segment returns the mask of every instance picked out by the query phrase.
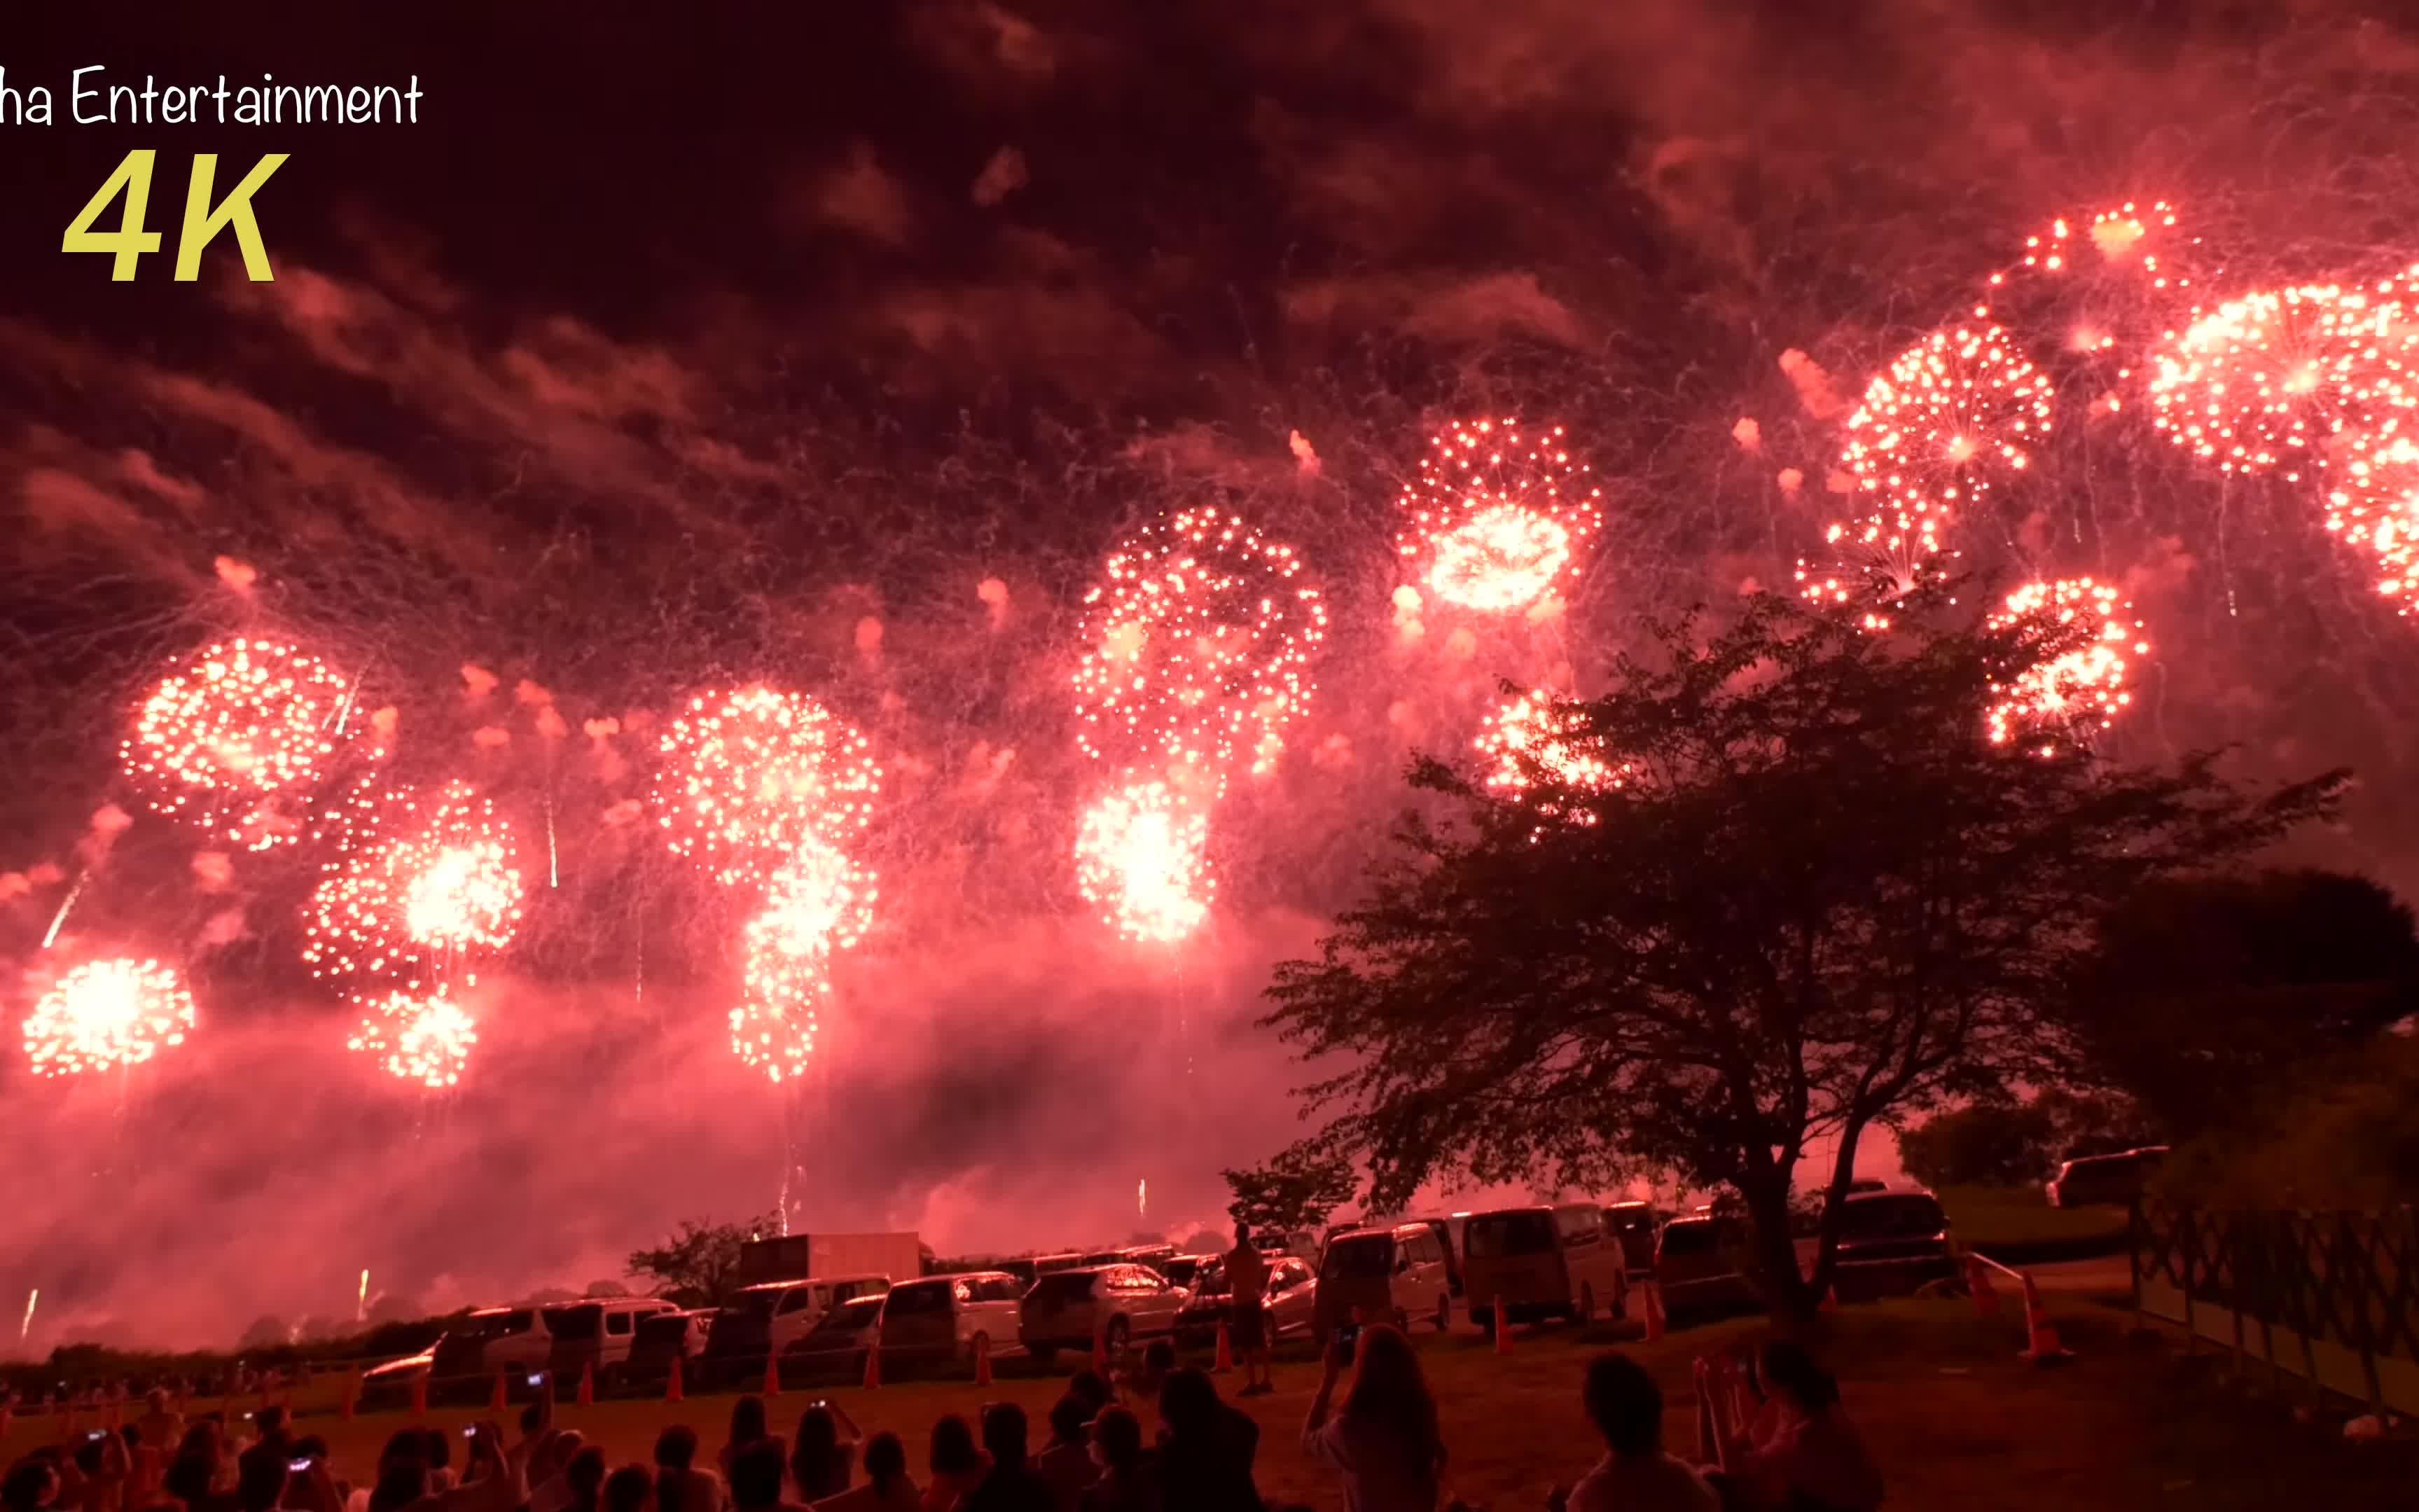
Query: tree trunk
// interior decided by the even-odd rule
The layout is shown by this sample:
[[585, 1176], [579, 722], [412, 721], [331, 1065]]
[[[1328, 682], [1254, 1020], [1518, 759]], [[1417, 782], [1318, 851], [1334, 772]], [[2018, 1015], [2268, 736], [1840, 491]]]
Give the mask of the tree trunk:
[[1819, 1300], [1799, 1270], [1790, 1211], [1790, 1186], [1785, 1177], [1776, 1181], [1740, 1182], [1740, 1193], [1749, 1219], [1749, 1278], [1764, 1296], [1777, 1319], [1800, 1322], [1813, 1316]]

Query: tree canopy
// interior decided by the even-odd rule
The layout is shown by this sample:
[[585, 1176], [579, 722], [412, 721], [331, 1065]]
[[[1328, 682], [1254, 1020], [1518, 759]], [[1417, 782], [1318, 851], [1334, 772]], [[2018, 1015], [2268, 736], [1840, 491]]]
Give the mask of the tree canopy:
[[1348, 1159], [1337, 1153], [1315, 1151], [1297, 1145], [1283, 1151], [1266, 1165], [1253, 1169], [1221, 1171], [1233, 1195], [1228, 1213], [1256, 1235], [1266, 1232], [1286, 1233], [1321, 1227], [1335, 1209], [1352, 1198], [1358, 1182]]
[[2079, 961], [2066, 1020], [2081, 1052], [2083, 1074], [2131, 1098], [2174, 1140], [2242, 1124], [2294, 1092], [2303, 1069], [2373, 1041], [2383, 1028], [2419, 1011], [2419, 937], [2411, 912], [2384, 887], [2365, 877], [2314, 870], [2268, 870], [2160, 879], [2126, 898], [2096, 928], [2093, 949]]
[[2019, 673], [2072, 648], [2077, 629], [2036, 619], [1996, 627], [1939, 594], [1902, 603], [1888, 626], [1775, 595], [1754, 595], [1720, 628], [1696, 619], [1647, 625], [1640, 649], [1615, 663], [1604, 697], [1555, 704], [1544, 733], [1492, 771], [1422, 757], [1410, 775], [1423, 800], [1315, 958], [1279, 964], [1268, 1019], [1328, 1072], [1305, 1091], [1329, 1117], [1315, 1148], [1366, 1161], [1372, 1208], [1400, 1207], [1432, 1175], [1595, 1189], [1645, 1170], [1738, 1194], [1757, 1237], [1749, 1266], [1776, 1306], [1808, 1308], [1827, 1284], [1835, 1233], [1825, 1222], [1813, 1276], [1802, 1277], [1789, 1242], [1789, 1200], [1800, 1161], [1827, 1146], [1825, 1211], [1835, 1214], [1869, 1128], [2056, 1073], [2069, 1048], [2052, 1014], [2104, 914], [2145, 884], [2238, 858], [2333, 805], [2336, 774], [2255, 795], [2220, 777], [2210, 755], [2160, 770], [2110, 764], [2056, 730], [2000, 744], [1986, 739], [1987, 712]]
[[778, 1216], [767, 1214], [746, 1223], [714, 1225], [699, 1219], [687, 1220], [660, 1245], [633, 1251], [627, 1261], [631, 1274], [651, 1274], [659, 1280], [658, 1293], [686, 1306], [718, 1306], [728, 1302], [738, 1287], [742, 1244], [756, 1237], [779, 1231]]

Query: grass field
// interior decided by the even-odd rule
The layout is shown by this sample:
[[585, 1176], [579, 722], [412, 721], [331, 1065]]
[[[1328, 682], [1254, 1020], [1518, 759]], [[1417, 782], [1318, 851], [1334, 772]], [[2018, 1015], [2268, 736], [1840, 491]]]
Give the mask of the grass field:
[[[1849, 1307], [1827, 1319], [1824, 1350], [1841, 1371], [1849, 1408], [1881, 1455], [1895, 1506], [1981, 1512], [2170, 1507], [2261, 1509], [2290, 1501], [2323, 1506], [2406, 1506], [2419, 1467], [2419, 1446], [2407, 1442], [2348, 1446], [2326, 1427], [2298, 1427], [2283, 1408], [2226, 1385], [2208, 1359], [2180, 1360], [2169, 1346], [2125, 1340], [2122, 1315], [2080, 1301], [2057, 1319], [2080, 1359], [2061, 1370], [2037, 1370], [2016, 1361], [2017, 1326], [2008, 1318], [1980, 1321], [1964, 1304], [1910, 1302]], [[1761, 1325], [1742, 1320], [1676, 1333], [1650, 1346], [1605, 1329], [1521, 1331], [1510, 1353], [1498, 1357], [1478, 1335], [1416, 1337], [1438, 1394], [1458, 1495], [1497, 1511], [1540, 1507], [1548, 1487], [1582, 1473], [1598, 1455], [1576, 1397], [1582, 1364], [1596, 1348], [1622, 1347], [1649, 1365], [1666, 1386], [1671, 1445], [1684, 1451], [1692, 1440], [1691, 1357], [1751, 1335]], [[1017, 1400], [1039, 1421], [1061, 1389], [1060, 1375], [1004, 1371], [991, 1389], [942, 1380], [830, 1393], [867, 1428], [900, 1431], [919, 1475], [931, 1423], [944, 1412], [976, 1412], [986, 1400]], [[1258, 1481], [1268, 1496], [1339, 1508], [1339, 1489], [1303, 1460], [1295, 1443], [1317, 1367], [1300, 1358], [1278, 1365], [1278, 1395], [1241, 1403], [1263, 1426]], [[562, 1419], [605, 1445], [613, 1462], [644, 1458], [663, 1425], [688, 1422], [711, 1450], [722, 1443], [732, 1396], [707, 1395], [673, 1407], [654, 1399], [563, 1408]], [[317, 1383], [296, 1402], [303, 1429], [329, 1437], [341, 1473], [360, 1473], [405, 1415], [378, 1412], [347, 1423], [336, 1413], [333, 1383]], [[55, 1436], [51, 1421], [18, 1421], [5, 1444], [10, 1455]], [[782, 1432], [816, 1393], [792, 1390], [771, 1405]], [[455, 1435], [478, 1412], [440, 1408], [429, 1421]]]

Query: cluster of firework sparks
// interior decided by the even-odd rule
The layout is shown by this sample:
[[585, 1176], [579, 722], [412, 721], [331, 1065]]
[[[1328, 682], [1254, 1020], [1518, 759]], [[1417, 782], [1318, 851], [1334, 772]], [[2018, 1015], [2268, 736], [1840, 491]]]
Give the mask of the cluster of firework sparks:
[[[395, 785], [343, 740], [355, 688], [314, 656], [282, 642], [237, 638], [172, 670], [137, 709], [121, 764], [152, 810], [189, 824], [211, 845], [256, 851], [313, 839], [337, 847], [310, 902], [304, 958], [363, 1013], [350, 1042], [397, 1076], [436, 1088], [455, 1085], [478, 1036], [466, 998], [478, 964], [513, 943], [524, 898], [512, 829], [470, 784]], [[1112, 928], [1137, 941], [1172, 945], [1203, 927], [1215, 895], [1210, 821], [1233, 781], [1271, 772], [1309, 705], [1329, 610], [1296, 552], [1226, 508], [1203, 504], [1149, 519], [1110, 553], [1084, 603], [1081, 655], [1071, 680], [1078, 748], [1105, 776], [1077, 825], [1073, 880]], [[2094, 258], [2176, 315], [2153, 334], [2074, 331], [2060, 345], [2087, 360], [2091, 407], [2116, 412], [2137, 384], [2154, 427], [2219, 471], [2312, 486], [2330, 531], [2372, 562], [2375, 585], [2406, 610], [2419, 599], [2419, 270], [2367, 285], [2294, 285], [2188, 306], [2212, 276], [2175, 266], [2177, 214], [2163, 203], [2056, 224], [1990, 285], [2069, 275]], [[868, 738], [811, 696], [758, 686], [698, 695], [664, 725], [651, 800], [666, 845], [744, 903], [741, 983], [729, 1017], [734, 1053], [778, 1084], [806, 1068], [833, 993], [832, 964], [872, 928], [876, 881], [858, 855], [884, 782]], [[1907, 347], [1872, 378], [1844, 423], [1830, 487], [1854, 504], [1825, 532], [1828, 557], [1798, 565], [1800, 592], [1888, 632], [1893, 600], [1950, 572], [1984, 500], [2023, 486], [2061, 407], [2051, 359], [1984, 303]], [[1395, 596], [1476, 617], [1547, 616], [1603, 523], [1603, 500], [1562, 432], [1501, 418], [1441, 427], [1401, 499], [1396, 546], [1408, 580]], [[2149, 643], [2118, 587], [2089, 577], [2026, 579], [1988, 618], [1995, 628], [2043, 630], [2045, 654], [2001, 677], [1984, 739], [2043, 754], [2088, 741], [2130, 705], [2129, 671]], [[66, 1075], [144, 1062], [193, 1030], [193, 996], [169, 966], [126, 957], [89, 962], [61, 975], [23, 1025], [35, 1071]], [[1509, 699], [1487, 719], [1476, 742], [1488, 788], [1539, 805], [1624, 788], [1633, 770], [1595, 743], [1570, 700], [1542, 688]], [[366, 764], [334, 803], [319, 804], [346, 762]], [[1568, 802], [1538, 811], [1586, 825], [1592, 816]]]

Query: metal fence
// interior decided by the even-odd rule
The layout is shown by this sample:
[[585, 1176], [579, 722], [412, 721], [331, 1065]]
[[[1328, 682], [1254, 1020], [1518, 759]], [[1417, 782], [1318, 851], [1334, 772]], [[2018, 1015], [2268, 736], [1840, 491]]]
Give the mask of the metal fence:
[[2239, 1369], [2257, 1362], [2278, 1385], [2286, 1375], [2384, 1410], [2419, 1414], [2419, 1217], [2409, 1208], [2380, 1213], [2267, 1211], [2227, 1212], [2165, 1207], [2145, 1201], [2133, 1211], [2131, 1255], [2136, 1301], [2141, 1312], [2180, 1324], [2191, 1334], [2232, 1349]]

